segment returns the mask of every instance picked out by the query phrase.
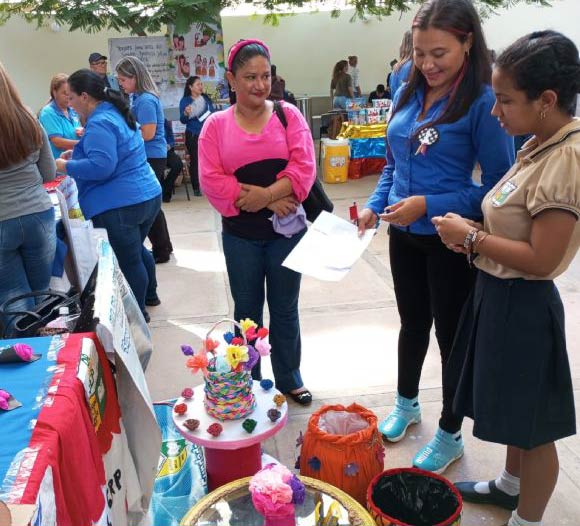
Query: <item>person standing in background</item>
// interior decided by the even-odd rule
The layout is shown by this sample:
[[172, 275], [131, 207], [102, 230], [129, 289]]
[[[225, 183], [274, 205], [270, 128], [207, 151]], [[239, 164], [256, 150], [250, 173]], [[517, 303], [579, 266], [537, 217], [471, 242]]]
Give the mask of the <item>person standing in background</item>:
[[330, 96], [333, 109], [346, 109], [346, 101], [354, 97], [354, 92], [352, 78], [347, 72], [348, 68], [348, 62], [345, 60], [341, 60], [334, 65], [330, 88]]
[[198, 76], [193, 76], [188, 78], [184, 87], [183, 96], [179, 104], [180, 116], [180, 121], [186, 125], [186, 132], [185, 136], [187, 149], [190, 157], [189, 173], [194, 193], [194, 196], [201, 196], [199, 179], [198, 158], [198, 146], [199, 136], [205, 121], [215, 110], [211, 100], [203, 91], [203, 84]]
[[358, 66], [358, 57], [353, 55], [348, 57], [348, 62], [349, 66], [348, 69], [348, 74], [351, 76], [353, 85], [354, 95], [356, 97], [361, 97], [362, 91], [360, 85], [359, 78], [360, 72]]
[[[431, 219], [451, 211], [473, 219], [482, 217], [481, 202], [484, 196], [510, 168], [514, 160], [513, 140], [507, 135], [491, 112], [496, 99], [491, 88], [491, 65], [478, 13], [470, 0], [427, 0], [419, 9], [413, 21], [414, 66], [409, 81], [396, 92], [393, 102], [393, 113], [387, 129], [387, 164], [374, 192], [361, 213], [358, 226], [361, 231], [374, 226], [379, 217], [389, 223], [389, 254], [397, 305], [401, 321], [398, 343], [398, 382], [394, 410], [377, 426], [387, 441], [397, 442], [403, 439], [409, 426], [420, 422], [419, 385], [433, 324], [441, 358], [443, 403], [436, 435], [414, 456], [413, 466], [439, 474], [463, 455], [462, 418], [454, 413], [452, 406], [457, 385], [445, 374], [461, 312], [473, 286], [475, 275], [464, 255], [451, 252], [441, 241]], [[477, 161], [481, 167], [481, 185], [473, 181], [473, 170]]]
[[392, 98], [394, 98], [398, 89], [400, 88], [402, 84], [408, 80], [413, 66], [413, 36], [411, 30], [404, 33], [399, 52], [399, 61], [394, 65], [392, 74], [390, 76], [390, 82], [389, 86]]
[[[164, 116], [157, 87], [150, 74], [141, 60], [136, 57], [129, 56], [123, 58], [117, 65], [116, 70], [120, 86], [124, 92], [130, 96], [131, 108], [139, 124], [144, 141], [147, 160], [153, 169], [161, 185], [163, 181], [165, 168], [167, 164], [167, 144], [165, 138]], [[148, 235], [152, 245], [153, 255], [156, 263], [164, 263], [169, 261], [173, 249], [163, 209], [159, 211]]]
[[[24, 105], [15, 87], [4, 68], [0, 62], [0, 304], [12, 298], [33, 291], [48, 290], [56, 247], [56, 229], [53, 204], [42, 184], [55, 179], [56, 167], [47, 135], [36, 119]], [[34, 310], [34, 299], [27, 298], [13, 304], [12, 309], [16, 311]], [[14, 337], [12, 319], [2, 319], [6, 337]]]
[[103, 80], [106, 87], [116, 90], [120, 90], [118, 80], [111, 74], [107, 74], [107, 65], [108, 61], [107, 57], [97, 52], [94, 52], [90, 54], [88, 61], [91, 72], [92, 71], [99, 75]]
[[277, 69], [275, 65], [271, 65], [271, 90], [269, 100], [275, 100], [279, 101], [284, 100], [285, 96], [285, 80], [281, 77], [277, 75]]
[[175, 151], [175, 139], [171, 122], [165, 118], [164, 122], [165, 136], [167, 144], [167, 168], [169, 169], [162, 183], [162, 200], [167, 203], [170, 202], [173, 194], [175, 182], [177, 178], [183, 169], [183, 162], [179, 156]]
[[51, 78], [50, 89], [50, 100], [41, 110], [39, 114], [39, 120], [49, 138], [51, 148], [54, 158], [58, 158], [64, 151], [72, 149], [78, 142], [83, 130], [78, 116], [74, 109], [69, 106], [69, 100], [68, 75], [60, 73]]

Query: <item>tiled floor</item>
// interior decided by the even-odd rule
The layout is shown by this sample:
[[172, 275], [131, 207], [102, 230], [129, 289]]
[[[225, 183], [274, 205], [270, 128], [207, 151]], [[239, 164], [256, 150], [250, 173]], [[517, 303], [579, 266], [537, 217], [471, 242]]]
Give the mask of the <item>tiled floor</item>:
[[[266, 450], [286, 464], [293, 465], [295, 456], [295, 440], [301, 430], [305, 430], [310, 413], [323, 404], [338, 403], [345, 405], [355, 402], [373, 410], [380, 418], [387, 414], [393, 402], [396, 385], [396, 345], [399, 323], [388, 263], [386, 229], [381, 229], [368, 250], [349, 275], [341, 283], [324, 283], [307, 277], [303, 279], [300, 306], [303, 346], [302, 371], [306, 384], [314, 393], [315, 401], [308, 410], [292, 403], [286, 430], [266, 444]], [[155, 350], [146, 375], [154, 401], [175, 397], [183, 386], [201, 383], [200, 376], [193, 377], [186, 371], [179, 347], [183, 342], [197, 346], [212, 323], [232, 313], [232, 306], [223, 256], [220, 250], [219, 218], [204, 198], [194, 198], [188, 203], [183, 188], [178, 188], [173, 202], [163, 205], [176, 251], [170, 262], [157, 267], [161, 305], [150, 309]], [[420, 395], [423, 411], [423, 422], [412, 428], [404, 441], [387, 447], [385, 467], [409, 466], [416, 451], [434, 434], [441, 405], [440, 361], [437, 346], [432, 343], [423, 370]], [[544, 518], [544, 525], [580, 525], [580, 438], [572, 437], [559, 442], [560, 474], [557, 488]], [[503, 447], [481, 442], [471, 436], [471, 422], [466, 422], [464, 429], [466, 448], [465, 456], [445, 473], [451, 480], [492, 479], [503, 468]], [[580, 260], [578, 257], [559, 284], [566, 307], [569, 352], [575, 385], [580, 386]], [[363, 203], [374, 187], [377, 178], [372, 176], [327, 188], [336, 206], [335, 213], [346, 217], [352, 201]], [[500, 526], [506, 522], [508, 514], [497, 508], [465, 505], [462, 526]]]

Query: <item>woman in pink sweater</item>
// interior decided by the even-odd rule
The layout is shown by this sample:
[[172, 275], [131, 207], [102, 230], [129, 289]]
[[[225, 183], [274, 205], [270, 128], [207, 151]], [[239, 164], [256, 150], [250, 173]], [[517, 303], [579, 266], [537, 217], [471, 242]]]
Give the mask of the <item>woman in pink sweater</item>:
[[[301, 343], [298, 308], [301, 275], [281, 266], [282, 262], [306, 232], [304, 213], [300, 204], [307, 196], [316, 176], [315, 157], [310, 128], [296, 107], [281, 102], [279, 106], [268, 100], [271, 86], [270, 54], [266, 44], [256, 40], [241, 40], [229, 51], [227, 79], [237, 96], [237, 102], [225, 111], [212, 114], [204, 126], [199, 139], [199, 158], [200, 184], [203, 192], [222, 217], [223, 231], [222, 238], [231, 290], [235, 305], [235, 319], [250, 318], [262, 326], [264, 302], [267, 297], [270, 316], [270, 341], [272, 345], [272, 364], [277, 388], [304, 406], [312, 401], [312, 395], [304, 386], [300, 372]], [[253, 371], [254, 378], [261, 379], [260, 364]]]

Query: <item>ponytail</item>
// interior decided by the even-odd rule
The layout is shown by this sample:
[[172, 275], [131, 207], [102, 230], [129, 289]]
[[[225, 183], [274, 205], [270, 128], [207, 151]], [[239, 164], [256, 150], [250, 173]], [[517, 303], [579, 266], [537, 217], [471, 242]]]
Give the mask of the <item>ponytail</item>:
[[92, 71], [87, 69], [82, 69], [75, 72], [69, 77], [68, 82], [71, 89], [78, 95], [85, 93], [97, 101], [103, 101], [110, 102], [120, 113], [129, 127], [134, 130], [137, 130], [136, 120], [125, 97], [120, 91], [111, 89], [106, 86], [103, 78]]

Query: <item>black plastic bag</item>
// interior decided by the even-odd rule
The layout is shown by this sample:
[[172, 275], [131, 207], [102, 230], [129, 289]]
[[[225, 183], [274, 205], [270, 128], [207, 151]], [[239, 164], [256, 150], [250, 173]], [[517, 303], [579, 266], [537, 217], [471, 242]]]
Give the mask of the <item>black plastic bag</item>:
[[436, 478], [406, 471], [393, 474], [387, 474], [377, 481], [372, 492], [373, 504], [388, 516], [401, 522], [415, 526], [430, 526], [441, 523], [451, 518], [456, 512], [460, 503], [448, 485]]

